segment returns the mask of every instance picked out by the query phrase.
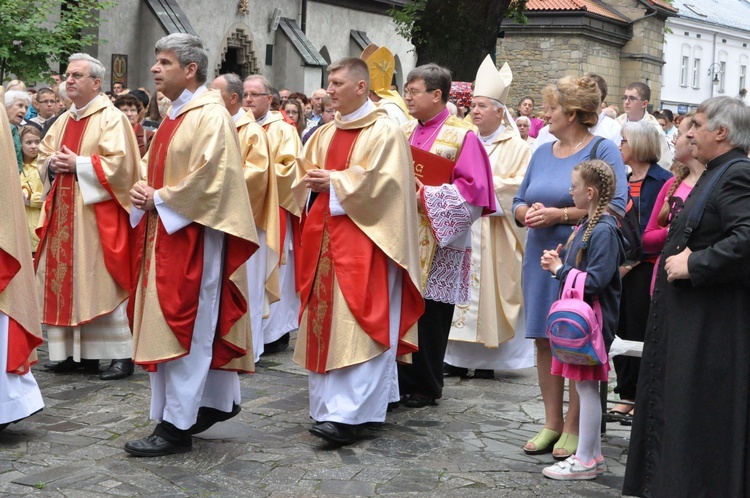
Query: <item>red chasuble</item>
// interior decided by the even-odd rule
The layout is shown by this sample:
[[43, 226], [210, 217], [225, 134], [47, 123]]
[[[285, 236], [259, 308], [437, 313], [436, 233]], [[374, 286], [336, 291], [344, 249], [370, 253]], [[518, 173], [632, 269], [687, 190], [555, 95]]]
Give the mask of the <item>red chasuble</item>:
[[[333, 293], [334, 273], [347, 305], [360, 326], [373, 340], [386, 347], [390, 347], [387, 256], [347, 215], [331, 216], [329, 206], [330, 193], [325, 192], [318, 195], [309, 212], [303, 219], [302, 240], [302, 262], [297, 271], [301, 285], [301, 312], [308, 309], [308, 321], [306, 330], [299, 332], [307, 334], [307, 351], [306, 368], [317, 373], [325, 373], [333, 314]], [[329, 147], [326, 159], [325, 169], [339, 171], [347, 169], [351, 150], [361, 130], [345, 130], [337, 129]]]
[[[169, 235], [154, 208], [138, 225], [137, 239], [138, 255], [134, 268], [137, 273], [143, 268], [143, 276], [139, 283], [135, 277], [136, 286], [146, 287], [152, 254], [155, 259], [155, 279], [158, 299], [165, 320], [182, 347], [189, 353], [197, 315], [203, 270], [204, 246], [204, 227], [197, 223], [192, 223]], [[221, 339], [228, 334], [231, 328], [247, 311], [247, 302], [230, 277], [240, 266], [246, 262], [257, 248], [253, 243], [225, 234], [224, 245], [224, 263], [222, 267], [221, 292], [218, 324], [213, 346], [212, 369], [222, 367], [232, 360], [245, 355], [247, 351]], [[165, 118], [154, 136], [148, 167], [148, 184], [156, 190], [161, 189], [164, 185], [167, 152], [172, 139], [186, 114], [182, 114], [175, 119]], [[140, 364], [148, 371], [156, 371], [158, 362]], [[128, 312], [132, 322], [134, 299], [130, 300]], [[143, 256], [147, 259], [141, 264]], [[139, 291], [136, 287], [132, 294]]]
[[[40, 238], [40, 247], [46, 246], [47, 259], [45, 281], [46, 286], [42, 308], [42, 323], [58, 326], [80, 326], [72, 320], [74, 262], [75, 198], [76, 178], [75, 174], [66, 173], [57, 175], [43, 207], [46, 214], [44, 225], [36, 231]], [[104, 174], [99, 157], [96, 153], [91, 158], [94, 170], [100, 183], [110, 195], [111, 199], [93, 204], [106, 268], [116, 283], [126, 290], [131, 289], [129, 232], [128, 213], [119, 205]], [[89, 117], [79, 120], [67, 119], [61, 143], [75, 153], [79, 153]], [[54, 226], [54, 231], [50, 234], [49, 228]]]
[[[43, 343], [42, 338], [38, 337], [26, 330], [19, 324], [12, 317], [8, 316], [9, 320], [8, 326], [7, 357], [6, 372], [22, 375], [29, 371], [31, 364], [28, 359], [34, 349]], [[6, 288], [10, 282], [21, 269], [21, 263], [5, 251], [0, 250], [0, 293], [5, 292]]]

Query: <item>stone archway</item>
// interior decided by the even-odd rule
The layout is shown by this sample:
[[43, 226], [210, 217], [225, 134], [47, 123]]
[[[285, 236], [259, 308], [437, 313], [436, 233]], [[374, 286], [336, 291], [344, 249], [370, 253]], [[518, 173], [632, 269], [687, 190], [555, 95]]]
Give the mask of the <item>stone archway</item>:
[[242, 22], [237, 22], [229, 30], [219, 50], [220, 56], [216, 64], [214, 77], [224, 73], [232, 72], [237, 74], [242, 79], [252, 74], [258, 74], [260, 69], [258, 58], [257, 48], [252, 36], [250, 28]]

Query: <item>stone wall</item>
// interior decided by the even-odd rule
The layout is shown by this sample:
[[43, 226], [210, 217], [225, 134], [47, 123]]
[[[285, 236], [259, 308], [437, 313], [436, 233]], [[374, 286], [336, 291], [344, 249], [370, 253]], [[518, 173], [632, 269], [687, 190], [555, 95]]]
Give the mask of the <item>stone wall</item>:
[[610, 95], [618, 95], [612, 91], [619, 92], [620, 52], [618, 48], [593, 41], [584, 37], [550, 36], [515, 36], [499, 40], [497, 53], [500, 66], [506, 58], [513, 72], [513, 78], [508, 105], [515, 106], [523, 96], [530, 95], [536, 100], [537, 108], [541, 109], [541, 94], [544, 87], [564, 76], [575, 76], [589, 72], [600, 74], [611, 86]]

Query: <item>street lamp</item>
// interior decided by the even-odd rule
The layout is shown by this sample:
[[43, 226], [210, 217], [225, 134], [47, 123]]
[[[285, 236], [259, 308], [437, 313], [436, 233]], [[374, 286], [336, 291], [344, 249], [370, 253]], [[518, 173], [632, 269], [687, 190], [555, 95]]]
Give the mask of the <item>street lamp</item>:
[[[714, 63], [709, 66], [708, 71], [708, 75], [712, 75], [713, 74], [712, 82], [715, 86], [719, 84], [719, 75], [721, 67], [722, 66], [718, 63]], [[715, 70], [715, 66], [719, 68], [719, 71]]]

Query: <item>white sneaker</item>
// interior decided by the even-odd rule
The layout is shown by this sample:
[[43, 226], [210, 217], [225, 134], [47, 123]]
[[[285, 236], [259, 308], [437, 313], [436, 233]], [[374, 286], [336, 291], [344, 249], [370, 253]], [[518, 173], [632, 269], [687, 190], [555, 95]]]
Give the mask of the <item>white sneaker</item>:
[[595, 459], [596, 463], [596, 469], [597, 475], [601, 475], [608, 471], [608, 467], [604, 458], [602, 454], [599, 457]]
[[590, 466], [586, 466], [577, 459], [574, 454], [564, 461], [558, 462], [553, 465], [543, 469], [543, 473], [546, 477], [557, 480], [586, 480], [595, 479], [597, 475], [597, 463], [595, 462]]

